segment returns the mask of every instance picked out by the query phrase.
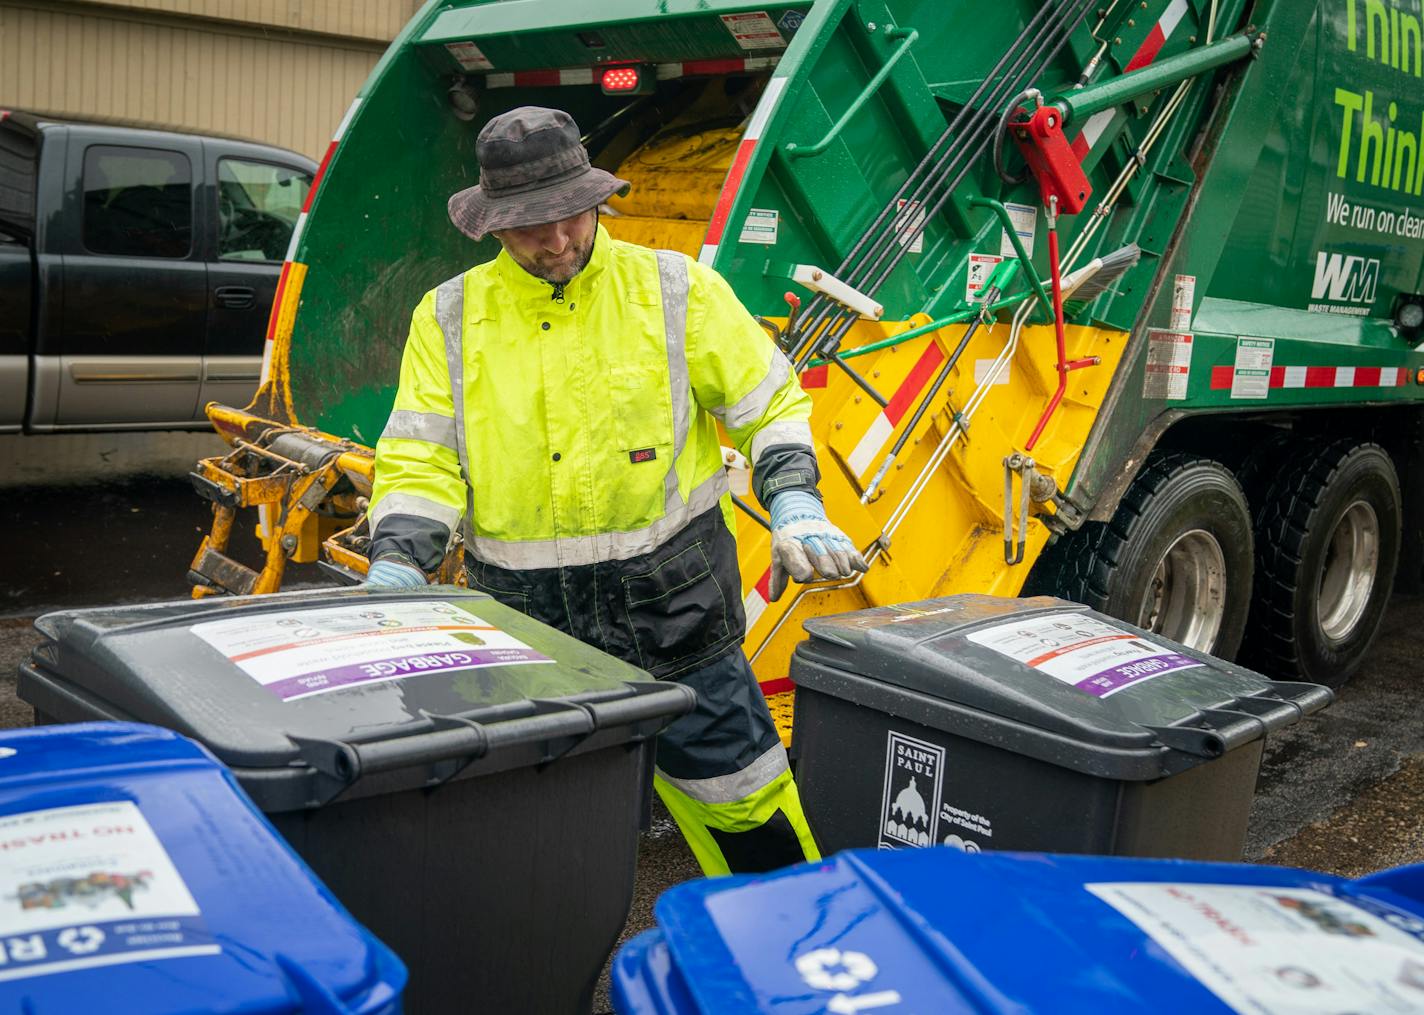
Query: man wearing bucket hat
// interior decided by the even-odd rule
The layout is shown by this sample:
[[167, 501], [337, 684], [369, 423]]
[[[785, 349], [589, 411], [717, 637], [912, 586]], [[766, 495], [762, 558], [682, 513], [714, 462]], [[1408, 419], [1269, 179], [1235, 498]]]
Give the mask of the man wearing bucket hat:
[[630, 185], [590, 164], [574, 121], [562, 111], [526, 106], [492, 118], [477, 136], [480, 184], [451, 196], [448, 211], [456, 228], [476, 241], [493, 234], [503, 251], [429, 292], [415, 310], [391, 418], [377, 446], [369, 582], [376, 585], [421, 585], [440, 563], [455, 530], [463, 531], [468, 585], [615, 656], [697, 690], [698, 708], [661, 734], [655, 784], [706, 873], [760, 871], [818, 856], [777, 732], [740, 645], [745, 628], [730, 498], [716, 423], [755, 464], [755, 492], [773, 519], [773, 599], [791, 579], [847, 578], [867, 565], [852, 543], [828, 521], [815, 487], [818, 475], [809, 426], [810, 403], [788, 362], [716, 273], [682, 254], [615, 241], [598, 222], [598, 205]]

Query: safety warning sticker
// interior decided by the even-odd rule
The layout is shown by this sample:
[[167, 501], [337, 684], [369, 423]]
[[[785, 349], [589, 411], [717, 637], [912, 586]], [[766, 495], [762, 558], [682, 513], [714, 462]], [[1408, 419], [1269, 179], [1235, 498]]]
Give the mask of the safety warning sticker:
[[776, 25], [765, 11], [721, 15], [721, 19], [741, 47], [746, 50], [783, 48], [787, 45]]
[[1238, 337], [1230, 396], [1234, 399], [1263, 399], [1268, 397], [1273, 363], [1274, 339]]
[[1189, 379], [1193, 347], [1193, 334], [1160, 329], [1149, 329], [1147, 353], [1143, 383], [1143, 398], [1182, 400], [1186, 398]]
[[1424, 1013], [1424, 946], [1417, 937], [1424, 925], [1419, 919], [1378, 905], [1378, 913], [1324, 893], [1307, 889], [1258, 886], [1175, 883], [1095, 883], [1083, 887], [1137, 925], [1167, 953], [1227, 1005], [1240, 1013]]
[[751, 208], [748, 212], [739, 236], [739, 242], [769, 245], [773, 245], [777, 242], [779, 227], [779, 211], [775, 209], [765, 209]]
[[967, 639], [1044, 673], [1095, 697], [1107, 697], [1135, 683], [1167, 673], [1203, 665], [1197, 660], [1152, 643], [1141, 636], [1090, 616], [1063, 613], [990, 626], [967, 635]]
[[446, 43], [447, 49], [463, 70], [472, 71], [493, 69], [493, 65], [482, 52], [477, 45], [471, 42]]
[[47, 809], [0, 817], [0, 981], [132, 962], [215, 954], [221, 951], [205, 924], [198, 906], [156, 834], [134, 802], [116, 801]]
[[969, 303], [978, 302], [981, 298], [979, 294], [985, 288], [994, 267], [1003, 260], [1003, 256], [976, 253], [969, 255], [966, 283], [965, 301]]
[[362, 605], [274, 613], [202, 623], [191, 628], [194, 633], [283, 700], [292, 700], [362, 684], [395, 680], [425, 674], [482, 667], [545, 663], [553, 661], [499, 629], [446, 602], [439, 600]]
[[892, 228], [901, 246], [908, 246], [908, 253], [922, 253], [924, 237], [923, 232], [926, 221], [926, 215], [921, 202], [897, 199], [897, 215]]
[[882, 801], [879, 843], [880, 849], [895, 849], [907, 846], [926, 846], [938, 844], [937, 831], [942, 791], [945, 748], [889, 730], [887, 735], [886, 768]]
[[1191, 330], [1192, 314], [1194, 302], [1196, 277], [1177, 273], [1174, 277], [1173, 300], [1170, 315], [1170, 330], [1176, 332], [1187, 332]]
[[[1014, 230], [1029, 257], [1033, 257], [1037, 214], [1037, 208], [1031, 205], [1011, 203], [1004, 203]], [[1003, 230], [1001, 234], [1000, 254], [1005, 257], [1015, 257], [1016, 252], [1008, 230]]]

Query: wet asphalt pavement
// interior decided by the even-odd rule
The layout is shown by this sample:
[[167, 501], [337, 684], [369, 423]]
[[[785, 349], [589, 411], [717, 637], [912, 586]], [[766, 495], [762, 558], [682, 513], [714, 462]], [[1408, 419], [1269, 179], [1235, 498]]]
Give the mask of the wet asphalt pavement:
[[[186, 567], [209, 520], [209, 509], [192, 491], [185, 474], [197, 456], [219, 452], [222, 446], [207, 434], [0, 437], [0, 492], [6, 524], [0, 527], [0, 727], [29, 726], [33, 714], [14, 695], [16, 668], [39, 640], [30, 623], [39, 613], [58, 608], [187, 597]], [[1397, 597], [1387, 614], [1380, 639], [1362, 669], [1328, 710], [1274, 736], [1268, 744], [1249, 829], [1245, 859], [1322, 870], [1349, 876], [1424, 859], [1424, 654], [1420, 650], [1420, 632], [1424, 632], [1424, 597]], [[641, 841], [637, 886], [627, 933], [651, 926], [651, 904], [664, 888], [697, 875], [692, 857], [661, 808]], [[259, 552], [248, 522], [234, 537], [234, 554], [253, 561]], [[295, 570], [299, 583], [322, 582], [321, 574], [309, 566]], [[594, 1011], [607, 1010], [603, 993]]]

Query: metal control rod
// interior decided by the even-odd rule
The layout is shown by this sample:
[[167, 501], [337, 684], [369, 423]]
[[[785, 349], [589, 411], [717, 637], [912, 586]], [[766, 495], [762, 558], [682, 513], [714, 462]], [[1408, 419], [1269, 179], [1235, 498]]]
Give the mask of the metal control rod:
[[[922, 199], [926, 190], [933, 182], [932, 175], [946, 147], [963, 133], [962, 127], [999, 73], [1016, 74], [1037, 38], [1033, 33], [1042, 31], [1042, 25], [1057, 9], [1046, 3], [1034, 16], [1019, 37], [984, 78], [946, 129], [845, 257], [837, 271], [838, 277], [845, 277], [845, 270], [854, 268], [864, 253], [873, 252], [879, 241], [884, 239], [883, 226], [898, 217], [902, 198], [908, 204]], [[797, 339], [793, 346], [793, 358], [801, 368], [807, 358], [807, 346], [823, 324], [837, 308], [829, 300], [814, 298], [801, 318]]]
[[868, 503], [877, 491], [882, 480], [918, 425], [982, 323], [993, 321], [989, 309], [1000, 296], [999, 285], [992, 285], [984, 292], [983, 311], [965, 331], [957, 345], [940, 369], [932, 384], [921, 399], [916, 410], [904, 427], [881, 466], [866, 489], [861, 499], [861, 503]]
[[[836, 274], [860, 289], [878, 289], [908, 251], [909, 243], [940, 210], [991, 138], [995, 111], [1027, 81], [1039, 77], [1086, 14], [1092, 0], [1072, 0], [1063, 7], [1044, 5], [1016, 41], [983, 80], [943, 134], [844, 259]], [[801, 369], [815, 351], [833, 347], [854, 322], [827, 300], [814, 298], [798, 323], [792, 354]], [[923, 216], [902, 217], [899, 200], [930, 206]], [[943, 153], [952, 140], [959, 142], [946, 158]]]
[[[971, 133], [958, 151], [959, 158], [953, 159], [940, 175], [939, 184], [930, 193], [938, 195], [925, 210], [920, 223], [926, 224], [938, 215], [978, 159], [993, 142], [997, 117], [993, 110], [1002, 106], [1006, 99], [1022, 90], [1023, 81], [1006, 80], [994, 98], [994, 102], [977, 111], [970, 128]], [[857, 278], [855, 284], [861, 289], [872, 293], [881, 287], [908, 252], [908, 243], [882, 245], [877, 257], [864, 270], [864, 277]], [[1044, 70], [1086, 14], [1086, 4], [1075, 12], [1076, 16], [1060, 26], [1064, 31], [1040, 62], [1029, 80], [1036, 79]], [[854, 324], [853, 320], [841, 314], [839, 319], [823, 331], [818, 346], [835, 348]]]

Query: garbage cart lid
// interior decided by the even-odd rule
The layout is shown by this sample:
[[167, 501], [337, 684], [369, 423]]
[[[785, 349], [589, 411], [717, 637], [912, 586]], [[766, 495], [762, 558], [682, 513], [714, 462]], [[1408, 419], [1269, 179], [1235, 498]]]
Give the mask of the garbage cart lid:
[[[654, 908], [661, 937], [644, 937], [614, 964], [615, 988], [629, 1015], [665, 1010], [684, 1015], [727, 1012], [1036, 1012], [1417, 1011], [1424, 1006], [1424, 867], [1400, 869], [1381, 880], [1346, 881], [1327, 875], [1274, 867], [1025, 854], [966, 854], [949, 848], [901, 851], [854, 851], [766, 876], [688, 882], [665, 893]], [[646, 998], [674, 999], [666, 1009], [636, 1006]]]
[[199, 746], [167, 730], [127, 723], [93, 723], [0, 733], [0, 1010], [42, 1015], [81, 1012], [145, 1015], [212, 1010], [323, 1013], [388, 1012], [406, 983], [406, 970], [392, 952], [358, 926], [261, 817], [225, 770]]
[[448, 761], [454, 765], [532, 744], [545, 746], [535, 763], [593, 736], [641, 740], [693, 706], [693, 693], [678, 685], [653, 682], [644, 672], [502, 605], [482, 593], [453, 586], [409, 590], [325, 589], [287, 594], [67, 611], [43, 615], [35, 625], [47, 638], [22, 669], [20, 693], [43, 711], [46, 694], [73, 706], [60, 718], [114, 718], [156, 723], [195, 738], [235, 770], [265, 812], [317, 805], [369, 774]]
[[1116, 778], [1154, 778], [1220, 755], [1329, 704], [1333, 694], [1321, 686], [1278, 682], [1072, 603], [1048, 597], [1017, 599], [965, 594], [808, 620], [804, 625], [812, 637], [797, 647], [790, 672], [795, 684], [1078, 770]]

